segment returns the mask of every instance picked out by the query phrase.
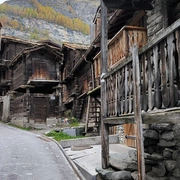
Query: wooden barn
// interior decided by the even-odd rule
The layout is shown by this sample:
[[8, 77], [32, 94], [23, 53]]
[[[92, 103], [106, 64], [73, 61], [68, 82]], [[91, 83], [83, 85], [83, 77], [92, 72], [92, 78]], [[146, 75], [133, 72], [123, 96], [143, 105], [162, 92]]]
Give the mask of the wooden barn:
[[59, 115], [59, 104], [61, 100], [60, 89], [60, 69], [63, 62], [63, 57], [60, 46], [50, 41], [44, 41], [36, 43], [29, 42], [19, 39], [12, 37], [2, 37], [1, 60], [0, 78], [1, 88], [1, 112], [3, 121], [10, 121], [15, 124], [23, 126], [34, 126], [38, 124], [45, 124], [52, 120], [56, 122], [57, 118]]

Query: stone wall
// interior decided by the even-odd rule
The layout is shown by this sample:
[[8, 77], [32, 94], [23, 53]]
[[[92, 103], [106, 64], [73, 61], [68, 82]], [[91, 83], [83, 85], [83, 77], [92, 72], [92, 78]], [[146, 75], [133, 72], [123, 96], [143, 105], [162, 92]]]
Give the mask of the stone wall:
[[152, 125], [151, 124], [150, 129], [144, 131], [144, 142], [145, 152], [149, 154], [153, 157], [153, 160], [158, 163], [155, 165], [151, 165], [150, 170], [147, 174], [149, 177], [166, 180], [173, 180], [180, 179], [180, 125], [166, 124], [162, 124], [160, 125]]
[[[148, 129], [144, 129], [144, 140], [145, 160], [146, 180], [180, 180], [180, 124], [176, 125], [172, 124], [154, 124], [150, 125]], [[138, 169], [137, 160], [137, 153], [136, 149], [132, 148], [128, 148], [125, 156], [122, 152], [111, 153], [109, 159], [110, 166], [111, 168], [107, 170], [99, 169], [95, 169], [99, 174], [99, 179], [108, 180], [112, 179], [115, 180], [138, 180], [138, 176], [137, 167]]]

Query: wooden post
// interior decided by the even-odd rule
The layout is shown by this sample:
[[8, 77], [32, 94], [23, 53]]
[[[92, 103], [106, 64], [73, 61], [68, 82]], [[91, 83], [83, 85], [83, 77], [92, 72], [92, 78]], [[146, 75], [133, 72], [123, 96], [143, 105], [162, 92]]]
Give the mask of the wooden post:
[[134, 81], [133, 79], [134, 93], [134, 106], [135, 120], [137, 127], [136, 135], [137, 149], [138, 157], [137, 155], [138, 163], [138, 180], [144, 180], [145, 178], [145, 171], [144, 154], [143, 138], [142, 127], [141, 109], [140, 96], [140, 75], [139, 64], [138, 47], [139, 46], [135, 45], [132, 47], [133, 65], [133, 73]]
[[106, 169], [107, 168], [109, 167], [109, 129], [107, 125], [105, 125], [104, 120], [104, 119], [107, 115], [106, 96], [106, 83], [104, 78], [103, 77], [107, 72], [107, 52], [108, 48], [107, 43], [108, 36], [107, 29], [107, 8], [104, 3], [103, 0], [101, 0], [101, 134], [102, 152], [102, 168]]
[[30, 89], [28, 86], [26, 89], [27, 100], [26, 103], [26, 113], [28, 122], [29, 124], [30, 112]]
[[0, 51], [1, 49], [1, 45], [2, 33], [2, 26], [3, 28], [1, 21], [0, 23]]
[[89, 115], [90, 101], [90, 97], [91, 98], [89, 94], [88, 99], [88, 101], [86, 115], [86, 121], [85, 128], [85, 132], [86, 134], [88, 129]]

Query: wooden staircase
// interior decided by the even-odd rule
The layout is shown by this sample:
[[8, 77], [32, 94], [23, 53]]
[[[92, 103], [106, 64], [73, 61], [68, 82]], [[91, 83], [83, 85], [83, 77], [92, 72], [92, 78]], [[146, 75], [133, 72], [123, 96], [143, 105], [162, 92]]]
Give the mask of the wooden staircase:
[[101, 103], [100, 98], [97, 98], [89, 95], [88, 98], [87, 110], [86, 114], [86, 118], [85, 133], [92, 134], [96, 134], [96, 136], [99, 132], [99, 129], [100, 117], [101, 119], [100, 115]]

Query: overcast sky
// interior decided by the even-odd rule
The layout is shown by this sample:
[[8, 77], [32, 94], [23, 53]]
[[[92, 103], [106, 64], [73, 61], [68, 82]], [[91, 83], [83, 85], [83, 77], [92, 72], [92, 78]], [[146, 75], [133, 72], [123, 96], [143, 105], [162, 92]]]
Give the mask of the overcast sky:
[[0, 0], [0, 4], [6, 1], [7, 0]]

